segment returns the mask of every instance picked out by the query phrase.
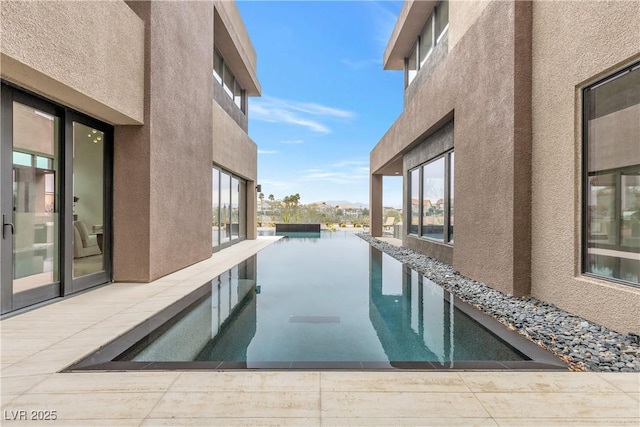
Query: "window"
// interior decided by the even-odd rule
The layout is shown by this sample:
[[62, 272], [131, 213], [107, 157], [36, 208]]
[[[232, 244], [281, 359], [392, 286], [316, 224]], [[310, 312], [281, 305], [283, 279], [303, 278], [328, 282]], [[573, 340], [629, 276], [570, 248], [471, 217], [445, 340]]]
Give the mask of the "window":
[[449, 21], [449, 2], [445, 0], [441, 2], [436, 6], [435, 21], [435, 38], [438, 42], [440, 40], [442, 35], [448, 27]]
[[583, 90], [583, 140], [583, 271], [598, 276], [620, 280], [637, 285], [640, 283], [640, 62], [602, 81]]
[[410, 174], [411, 180], [411, 185], [410, 189], [411, 193], [411, 210], [410, 208], [411, 216], [410, 227], [409, 234], [418, 234], [420, 219], [420, 209], [419, 205], [420, 197], [420, 168], [412, 170]]
[[416, 76], [419, 68], [417, 60], [417, 55], [418, 43], [416, 43], [412, 49], [410, 55], [406, 60], [407, 80], [407, 86], [411, 83]]
[[409, 86], [416, 76], [418, 71], [424, 64], [429, 56], [432, 52], [435, 45], [440, 42], [442, 36], [448, 28], [448, 0], [443, 0], [438, 3], [427, 20], [425, 25], [415, 44], [405, 58], [405, 87]]
[[245, 90], [242, 87], [231, 71], [218, 51], [214, 49], [214, 77], [216, 81], [222, 85], [225, 92], [233, 101], [241, 111], [246, 112]]
[[422, 190], [423, 198], [422, 227], [421, 236], [440, 241], [444, 241], [444, 232], [445, 208], [444, 204], [445, 192], [445, 157], [441, 157], [423, 166], [423, 186]]
[[417, 168], [410, 171], [411, 219], [410, 234], [442, 242], [453, 243], [453, 150], [432, 160]]
[[247, 216], [246, 207], [246, 181], [214, 166], [212, 169], [212, 182], [213, 186], [212, 193], [212, 249], [215, 251], [227, 246], [240, 240], [244, 240], [247, 236], [246, 223]]
[[431, 52], [434, 44], [433, 35], [433, 19], [429, 18], [422, 32], [419, 40], [420, 48], [420, 66], [424, 65], [425, 62], [428, 56]]
[[221, 84], [222, 84], [223, 66], [223, 62], [222, 58], [218, 52], [214, 50], [214, 76], [217, 82]]

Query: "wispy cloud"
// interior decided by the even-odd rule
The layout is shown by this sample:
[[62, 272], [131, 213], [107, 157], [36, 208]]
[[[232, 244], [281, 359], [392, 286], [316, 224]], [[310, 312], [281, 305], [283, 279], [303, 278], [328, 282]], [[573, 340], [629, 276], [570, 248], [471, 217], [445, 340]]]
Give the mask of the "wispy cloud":
[[276, 150], [264, 150], [258, 149], [257, 153], [260, 154], [276, 154], [279, 152]]
[[281, 141], [278, 143], [283, 144], [303, 144], [303, 140], [302, 140], [298, 139], [300, 140], [293, 140]]
[[381, 49], [382, 53], [386, 47], [396, 23], [398, 17], [397, 13], [391, 11], [385, 3], [389, 3], [391, 2], [372, 1], [366, 3], [369, 7], [371, 17], [374, 28], [374, 32], [373, 39], [378, 43], [378, 47]]
[[343, 160], [320, 168], [321, 167], [306, 170], [301, 175], [301, 180], [306, 181], [325, 182], [342, 185], [358, 183], [369, 178], [369, 168], [361, 165], [369, 163], [363, 160]]
[[382, 64], [382, 59], [365, 59], [361, 60], [343, 59], [341, 62], [351, 69], [356, 70], [360, 70], [367, 67], [372, 66], [378, 66]]
[[251, 112], [254, 118], [267, 122], [280, 123], [285, 123], [307, 128], [317, 133], [321, 133], [326, 134], [332, 132], [324, 122], [330, 119], [349, 119], [356, 116], [353, 112], [345, 110], [314, 103], [292, 101], [266, 96], [264, 98], [253, 100]]
[[333, 164], [332, 167], [336, 168], [340, 168], [350, 166], [355, 166], [368, 165], [369, 163], [368, 161], [364, 160], [343, 160]]

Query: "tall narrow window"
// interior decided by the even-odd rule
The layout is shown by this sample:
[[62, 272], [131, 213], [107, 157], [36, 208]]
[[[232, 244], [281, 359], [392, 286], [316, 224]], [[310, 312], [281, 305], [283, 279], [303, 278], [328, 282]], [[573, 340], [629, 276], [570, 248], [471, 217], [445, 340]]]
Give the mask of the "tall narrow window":
[[638, 285], [640, 281], [640, 62], [615, 75], [584, 90], [584, 196], [583, 272], [616, 279]]
[[410, 211], [411, 217], [409, 234], [418, 234], [419, 230], [420, 214], [420, 205], [419, 207], [420, 199], [420, 169], [418, 168], [410, 172], [410, 192], [411, 196], [410, 205]]
[[214, 76], [218, 83], [222, 84], [223, 68], [223, 62], [222, 58], [219, 53], [215, 49], [214, 52]]
[[438, 42], [441, 36], [447, 28], [449, 23], [449, 4], [448, 0], [443, 0], [437, 5], [435, 15], [436, 26], [435, 27], [435, 37]]
[[418, 63], [417, 56], [418, 44], [416, 43], [413, 47], [409, 55], [406, 60], [406, 75], [407, 87], [413, 80], [417, 76], [418, 67]]
[[214, 167], [212, 170], [212, 235], [212, 247], [216, 247], [220, 245], [220, 221], [221, 217], [220, 208], [220, 170]]
[[420, 53], [420, 65], [422, 66], [425, 62], [428, 55], [430, 54], [433, 47], [433, 20], [431, 16], [427, 21], [427, 22], [420, 36], [420, 48], [419, 46]]
[[449, 242], [453, 244], [454, 238], [454, 152], [450, 153], [449, 174], [449, 195], [448, 199], [449, 203]]
[[440, 158], [427, 164], [423, 167], [423, 216], [422, 231], [421, 236], [444, 242], [445, 210], [445, 156]]

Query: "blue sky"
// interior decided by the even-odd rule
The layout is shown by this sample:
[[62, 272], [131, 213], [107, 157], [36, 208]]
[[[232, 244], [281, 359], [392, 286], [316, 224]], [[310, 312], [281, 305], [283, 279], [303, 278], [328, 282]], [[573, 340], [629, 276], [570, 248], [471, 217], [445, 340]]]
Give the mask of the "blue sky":
[[[240, 0], [237, 4], [258, 56], [258, 75], [262, 88], [262, 97], [249, 99], [249, 134], [258, 146], [258, 180], [266, 196], [273, 193], [276, 199], [299, 192], [303, 204], [331, 199], [368, 203], [368, 179], [369, 153], [402, 111], [403, 76], [401, 71], [383, 71], [382, 56], [402, 4], [398, 1], [262, 1]], [[399, 177], [385, 181], [385, 205], [400, 206], [402, 199]]]

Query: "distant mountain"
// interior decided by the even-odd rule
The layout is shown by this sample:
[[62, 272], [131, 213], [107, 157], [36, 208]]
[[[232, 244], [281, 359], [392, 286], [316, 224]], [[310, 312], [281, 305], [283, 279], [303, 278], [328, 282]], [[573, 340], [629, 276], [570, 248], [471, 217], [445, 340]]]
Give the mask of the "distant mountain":
[[369, 208], [368, 204], [356, 202], [354, 203], [349, 201], [343, 200], [326, 200], [322, 201], [315, 202], [313, 203], [320, 204], [325, 203], [330, 206], [339, 206], [342, 208], [349, 208], [360, 209]]

